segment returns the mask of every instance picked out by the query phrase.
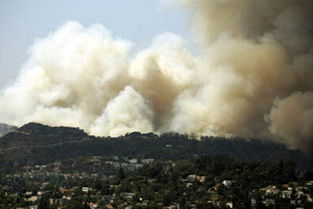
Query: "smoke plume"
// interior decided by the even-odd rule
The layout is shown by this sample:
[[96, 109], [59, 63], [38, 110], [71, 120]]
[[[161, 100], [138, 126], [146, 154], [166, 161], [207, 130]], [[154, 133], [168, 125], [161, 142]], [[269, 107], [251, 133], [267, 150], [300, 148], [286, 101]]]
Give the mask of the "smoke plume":
[[190, 8], [191, 22], [191, 29], [200, 50], [200, 55], [195, 55], [190, 52], [181, 38], [175, 34], [165, 33], [155, 38], [147, 49], [141, 51], [133, 58], [129, 57], [130, 42], [114, 38], [103, 26], [96, 25], [86, 28], [76, 22], [69, 22], [47, 37], [36, 41], [30, 51], [30, 56], [15, 83], [2, 91], [0, 95], [0, 110], [1, 122], [19, 125], [32, 121], [53, 125], [77, 126], [82, 128], [91, 134], [103, 136], [117, 136], [133, 131], [161, 133], [171, 131], [190, 134], [197, 136], [208, 135], [229, 137], [236, 136], [251, 138], [256, 137], [280, 142], [292, 148], [311, 152], [313, 147], [313, 0], [171, 0]]

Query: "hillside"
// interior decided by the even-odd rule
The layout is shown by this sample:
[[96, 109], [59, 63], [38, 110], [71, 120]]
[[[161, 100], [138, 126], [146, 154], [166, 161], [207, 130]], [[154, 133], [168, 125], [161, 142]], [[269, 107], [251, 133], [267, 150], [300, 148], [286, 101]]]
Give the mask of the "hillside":
[[181, 159], [194, 160], [200, 156], [211, 155], [209, 156], [223, 155], [240, 160], [247, 161], [276, 161], [282, 159], [290, 159], [297, 163], [298, 169], [308, 169], [313, 170], [313, 158], [299, 151], [291, 150], [287, 149], [284, 145], [254, 139], [248, 141], [240, 138], [230, 139], [211, 137], [205, 137], [200, 141], [191, 139], [187, 136], [173, 133], [164, 134], [160, 136], [152, 134], [131, 133], [121, 137], [113, 138], [109, 137], [105, 138], [90, 136], [83, 131], [77, 128], [59, 127], [51, 127], [35, 123], [29, 123], [18, 129], [1, 137], [0, 140], [0, 150], [1, 168], [3, 172], [8, 172], [19, 169], [23, 166], [27, 165], [31, 165], [52, 163], [56, 161], [73, 158], [93, 156], [119, 156], [151, 158], [165, 160], [177, 160]]

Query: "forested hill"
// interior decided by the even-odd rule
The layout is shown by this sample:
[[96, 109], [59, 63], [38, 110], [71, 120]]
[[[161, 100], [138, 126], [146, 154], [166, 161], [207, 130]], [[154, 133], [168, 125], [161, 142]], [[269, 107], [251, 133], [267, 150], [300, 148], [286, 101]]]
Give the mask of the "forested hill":
[[1, 137], [0, 140], [0, 166], [3, 172], [9, 172], [13, 169], [15, 170], [27, 165], [45, 164], [65, 159], [89, 156], [121, 156], [150, 158], [166, 160], [174, 160], [183, 159], [192, 160], [205, 155], [223, 155], [240, 160], [247, 161], [274, 161], [282, 159], [288, 159], [292, 160], [297, 164], [299, 169], [308, 169], [313, 170], [313, 157], [298, 151], [288, 149], [283, 145], [254, 139], [249, 141], [242, 138], [228, 139], [213, 137], [205, 137], [200, 141], [191, 139], [186, 135], [181, 135], [174, 133], [169, 133], [158, 136], [151, 133], [150, 134], [132, 133], [116, 138], [107, 137], [105, 138], [90, 136], [83, 131], [77, 128], [59, 127], [51, 127], [35, 123], [29, 123], [18, 129]]

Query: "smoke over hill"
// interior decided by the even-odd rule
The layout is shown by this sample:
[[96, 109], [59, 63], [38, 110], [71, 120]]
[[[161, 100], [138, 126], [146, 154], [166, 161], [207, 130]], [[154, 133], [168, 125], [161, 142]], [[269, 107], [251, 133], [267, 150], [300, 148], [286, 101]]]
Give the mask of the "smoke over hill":
[[194, 55], [186, 48], [184, 40], [173, 34], [162, 34], [154, 39], [150, 47], [138, 53], [134, 58], [129, 58], [130, 42], [114, 38], [102, 25], [96, 25], [86, 28], [76, 22], [69, 22], [47, 37], [35, 42], [30, 51], [30, 56], [15, 83], [2, 91], [0, 95], [0, 114], [2, 122], [19, 125], [32, 121], [53, 125], [77, 126], [94, 135], [107, 136], [117, 136], [133, 131], [161, 133], [171, 131], [196, 135], [258, 137], [277, 141], [285, 144], [292, 148], [299, 148], [305, 151], [312, 150], [313, 140], [313, 0], [175, 0], [191, 9], [191, 28], [201, 51], [200, 55]]
[[15, 130], [17, 127], [11, 126], [6, 124], [0, 123], [0, 138], [3, 134], [4, 135], [10, 132]]

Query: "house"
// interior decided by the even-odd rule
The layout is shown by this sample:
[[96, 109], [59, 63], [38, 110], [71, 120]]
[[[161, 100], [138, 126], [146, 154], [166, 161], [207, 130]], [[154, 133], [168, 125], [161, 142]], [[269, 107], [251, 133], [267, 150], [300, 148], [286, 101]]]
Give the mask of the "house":
[[292, 191], [288, 190], [283, 190], [281, 193], [281, 197], [284, 199], [291, 199]]
[[257, 203], [257, 200], [255, 198], [251, 198], [251, 207], [256, 207]]
[[187, 183], [186, 186], [188, 188], [194, 185], [192, 184], [194, 183]]
[[267, 199], [263, 201], [263, 204], [266, 206], [274, 205], [275, 204], [275, 200], [273, 199]]
[[190, 175], [188, 176], [187, 176], [186, 180], [189, 182], [194, 182], [196, 179], [196, 175]]
[[276, 186], [270, 186], [268, 187], [267, 187], [265, 192], [267, 196], [268, 195], [276, 195], [280, 193], [280, 191], [277, 187], [276, 189]]
[[154, 162], [154, 159], [142, 159], [141, 162], [145, 164], [150, 164]]
[[149, 179], [147, 180], [149, 184], [154, 183], [158, 182], [157, 181], [157, 179]]
[[56, 204], [60, 204], [60, 199], [58, 199], [50, 198], [49, 200], [49, 204], [52, 205]]
[[26, 191], [25, 194], [26, 196], [30, 196], [34, 193], [31, 191]]
[[223, 180], [222, 184], [226, 187], [228, 188], [232, 186], [232, 181], [228, 180]]
[[112, 205], [113, 204], [108, 204], [104, 206], [106, 207], [104, 208], [110, 209], [114, 209]]
[[116, 168], [120, 167], [120, 163], [118, 162], [110, 161], [106, 161], [105, 164], [107, 164], [111, 165], [115, 168]]
[[60, 188], [59, 187], [59, 191], [62, 193], [70, 193], [72, 191], [70, 189]]
[[62, 199], [65, 200], [71, 200], [73, 198], [70, 196], [63, 196]]
[[299, 199], [305, 195], [303, 191], [298, 191], [297, 194], [297, 198]]
[[28, 202], [34, 202], [38, 200], [39, 199], [38, 196], [32, 196], [30, 197], [26, 199], [24, 199]]
[[227, 202], [226, 205], [226, 207], [231, 208], [233, 208], [233, 203], [231, 202]]
[[98, 208], [99, 205], [100, 204], [91, 202], [87, 205], [89, 205], [90, 209], [94, 209]]
[[82, 191], [86, 193], [87, 193], [93, 190], [91, 189], [93, 188], [87, 187], [82, 187]]
[[206, 178], [205, 176], [197, 176], [196, 178], [198, 182], [202, 183], [205, 182]]
[[167, 207], [164, 207], [164, 209], [180, 209], [180, 207], [179, 203], [174, 203], [169, 206]]
[[114, 189], [118, 188], [118, 185], [112, 184], [109, 185], [110, 189]]
[[308, 202], [313, 202], [313, 197], [312, 199], [311, 194], [306, 194], [306, 198]]
[[143, 167], [143, 164], [136, 163], [132, 163], [130, 164], [126, 164], [128, 165], [124, 167], [127, 168], [129, 170], [134, 171]]
[[129, 159], [129, 161], [128, 162], [132, 164], [135, 164], [139, 161], [136, 159]]
[[121, 193], [121, 196], [126, 199], [133, 199], [135, 195], [134, 193], [128, 193], [125, 192]]
[[197, 208], [196, 204], [190, 204], [189, 207], [191, 209], [197, 209]]
[[100, 174], [94, 173], [93, 174], [92, 172], [91, 177], [97, 178], [99, 175]]
[[306, 183], [306, 186], [310, 187], [313, 186], [313, 181], [310, 181]]

